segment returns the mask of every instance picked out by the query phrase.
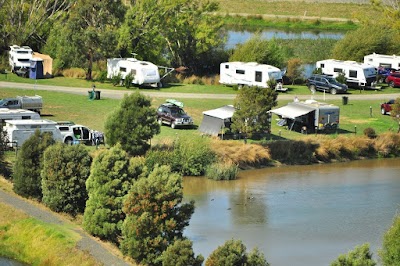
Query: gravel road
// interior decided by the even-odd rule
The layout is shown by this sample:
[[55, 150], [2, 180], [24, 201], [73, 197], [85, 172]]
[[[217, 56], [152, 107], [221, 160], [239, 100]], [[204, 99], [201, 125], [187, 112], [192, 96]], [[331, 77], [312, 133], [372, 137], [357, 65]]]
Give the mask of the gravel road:
[[[66, 224], [72, 225], [69, 221], [59, 216], [48, 210], [42, 209], [26, 200], [12, 193], [6, 192], [0, 189], [0, 202], [4, 203], [20, 210], [24, 212], [30, 216], [47, 223], [57, 224], [61, 225]], [[86, 233], [79, 227], [75, 225], [74, 231], [79, 234], [81, 238], [77, 244], [77, 246], [80, 250], [87, 251], [93, 256], [96, 260], [104, 265], [111, 266], [120, 266], [131, 265], [126, 262], [113, 253], [98, 241], [97, 241], [91, 236]]]

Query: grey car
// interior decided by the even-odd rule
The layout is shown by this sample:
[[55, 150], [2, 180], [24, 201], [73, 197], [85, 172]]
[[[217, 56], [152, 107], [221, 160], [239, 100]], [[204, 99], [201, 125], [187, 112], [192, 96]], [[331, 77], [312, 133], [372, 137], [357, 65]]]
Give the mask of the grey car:
[[320, 91], [324, 91], [328, 92], [332, 94], [342, 93], [346, 93], [348, 89], [348, 86], [344, 84], [339, 83], [334, 77], [323, 75], [321, 75], [315, 74], [308, 78], [306, 83], [311, 92], [314, 93], [318, 90]]

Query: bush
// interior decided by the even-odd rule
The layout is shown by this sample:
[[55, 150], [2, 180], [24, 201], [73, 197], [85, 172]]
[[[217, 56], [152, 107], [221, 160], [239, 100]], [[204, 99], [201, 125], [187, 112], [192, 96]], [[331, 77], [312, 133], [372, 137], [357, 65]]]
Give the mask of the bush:
[[330, 264], [332, 266], [375, 266], [376, 262], [372, 259], [372, 254], [370, 251], [369, 244], [367, 243], [360, 246], [356, 246], [354, 250], [350, 251], [349, 253], [340, 255], [337, 259]]
[[373, 139], [377, 137], [377, 135], [374, 129], [370, 127], [366, 128], [365, 128], [363, 132], [365, 136], [366, 136], [371, 139]]
[[98, 75], [97, 79], [100, 83], [104, 83], [106, 81], [107, 77], [107, 71], [100, 71], [99, 75]]
[[120, 73], [117, 74], [112, 76], [111, 78], [111, 82], [113, 85], [114, 86], [120, 85], [121, 83], [122, 77]]
[[214, 163], [210, 165], [206, 168], [206, 171], [205, 176], [211, 179], [218, 180], [232, 180], [236, 179], [238, 171], [238, 166], [234, 164], [231, 162], [227, 162], [223, 163], [219, 162], [218, 163]]
[[290, 140], [277, 140], [279, 141], [268, 142], [264, 145], [268, 147], [271, 154], [271, 158], [285, 164], [310, 164], [315, 162], [314, 154], [317, 144], [310, 140], [303, 141], [303, 140], [298, 141]]
[[134, 79], [134, 75], [131, 73], [130, 73], [126, 75], [124, 81], [124, 86], [129, 89], [133, 84], [132, 83]]
[[92, 160], [84, 146], [78, 145], [70, 146], [59, 143], [46, 149], [44, 156], [43, 169], [41, 173], [43, 198], [43, 203], [52, 210], [58, 212], [63, 212], [68, 213], [74, 216], [79, 213], [83, 213], [86, 203], [87, 195], [85, 183], [90, 173], [90, 166]]
[[379, 252], [380, 257], [384, 266], [388, 266], [397, 265], [400, 261], [400, 216], [398, 215], [397, 215], [394, 220], [392, 225], [391, 226], [386, 232], [384, 235], [383, 239], [382, 248]]
[[181, 239], [177, 240], [164, 251], [161, 257], [162, 265], [165, 266], [185, 266], [189, 265], [194, 266], [201, 266], [204, 259], [201, 255], [194, 257], [194, 253], [192, 247], [192, 242], [188, 239], [179, 240]]

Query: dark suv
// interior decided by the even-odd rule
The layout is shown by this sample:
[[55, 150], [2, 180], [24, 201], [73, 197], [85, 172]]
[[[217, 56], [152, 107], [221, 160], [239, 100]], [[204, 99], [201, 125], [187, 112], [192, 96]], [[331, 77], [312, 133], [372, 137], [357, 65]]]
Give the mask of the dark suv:
[[397, 73], [391, 73], [387, 76], [386, 81], [386, 83], [388, 83], [390, 87], [394, 88], [395, 87], [400, 87], [400, 73], [396, 72]]
[[187, 115], [181, 107], [173, 103], [163, 103], [165, 104], [161, 104], [157, 110], [157, 119], [159, 124], [161, 125], [163, 124], [167, 124], [171, 126], [171, 128], [181, 127], [185, 126], [186, 127], [192, 127], [193, 125], [193, 119], [188, 115]]
[[306, 83], [309, 89], [313, 94], [317, 90], [330, 92], [331, 94], [342, 93], [346, 93], [348, 88], [348, 86], [344, 84], [339, 83], [336, 79], [330, 76], [314, 74], [315, 75], [313, 75], [307, 79]]

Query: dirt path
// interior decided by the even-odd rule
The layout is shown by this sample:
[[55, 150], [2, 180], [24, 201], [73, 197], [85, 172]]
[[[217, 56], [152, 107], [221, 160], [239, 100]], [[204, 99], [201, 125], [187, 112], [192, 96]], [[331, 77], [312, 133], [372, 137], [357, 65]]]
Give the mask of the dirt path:
[[[61, 225], [66, 224], [71, 224], [68, 220], [64, 219], [50, 211], [45, 210], [38, 207], [26, 200], [12, 193], [6, 192], [0, 189], [0, 202], [4, 203], [20, 210], [24, 212], [30, 216], [47, 223], [57, 224]], [[79, 234], [81, 238], [77, 244], [77, 248], [81, 250], [89, 252], [96, 260], [104, 265], [109, 266], [127, 266], [131, 265], [126, 262], [115, 254], [114, 254], [102, 244], [86, 233], [79, 227], [75, 225], [74, 231]]]

